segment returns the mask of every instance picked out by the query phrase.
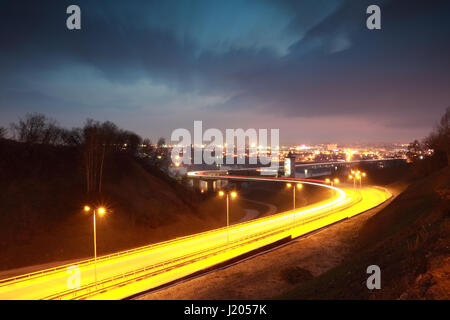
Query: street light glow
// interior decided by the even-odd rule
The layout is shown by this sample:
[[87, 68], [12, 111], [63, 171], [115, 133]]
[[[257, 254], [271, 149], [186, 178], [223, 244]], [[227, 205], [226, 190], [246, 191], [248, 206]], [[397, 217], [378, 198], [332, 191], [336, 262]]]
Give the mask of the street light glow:
[[[106, 209], [103, 207], [99, 207], [96, 209], [94, 209], [93, 214], [93, 222], [94, 242], [94, 258], [95, 264], [94, 262], [95, 267], [94, 271], [95, 277], [95, 285], [97, 289], [97, 253], [96, 234], [96, 214], [102, 216], [106, 213]], [[87, 205], [86, 204], [83, 208], [85, 212], [90, 212], [91, 208]]]
[[[86, 284], [80, 288], [68, 290], [66, 265], [30, 274], [26, 278], [22, 275], [20, 279], [12, 278], [0, 285], [0, 298], [41, 299], [54, 299], [81, 298], [85, 296], [89, 299], [121, 299], [161, 285], [162, 282], [168, 283], [230, 259], [267, 245], [267, 235], [275, 235], [270, 244], [289, 235], [293, 238], [330, 225], [346, 217], [354, 216], [386, 201], [391, 195], [388, 191], [369, 187], [364, 190], [340, 189], [318, 183], [305, 181], [304, 183], [333, 189], [339, 193], [328, 200], [304, 208], [283, 212], [267, 217], [258, 218], [253, 221], [240, 223], [230, 226], [229, 221], [229, 204], [227, 200], [227, 228], [220, 228], [206, 232], [139, 248], [129, 251], [124, 251], [97, 259], [96, 251], [95, 216], [101, 209], [95, 205], [89, 208], [94, 217], [94, 264], [90, 259], [82, 261]], [[231, 250], [229, 255], [222, 257], [219, 253], [223, 252], [223, 239], [226, 235]], [[135, 271], [151, 265], [151, 269], [145, 269], [146, 279], [140, 280], [140, 274], [135, 275]], [[315, 217], [313, 221], [296, 224], [296, 215], [302, 219], [306, 216]], [[107, 284], [106, 290], [103, 286], [97, 288], [97, 263], [100, 271], [102, 285]], [[175, 260], [183, 260], [183, 265], [177, 269], [173, 269], [171, 262]], [[236, 191], [223, 190], [223, 195], [237, 195]], [[253, 178], [252, 180], [269, 180], [266, 178]], [[229, 178], [241, 179], [241, 177], [228, 176]], [[206, 253], [199, 257], [199, 250]], [[161, 269], [160, 264], [168, 265]], [[200, 257], [202, 264], [197, 265]], [[157, 277], [161, 271], [161, 279]], [[129, 280], [134, 281], [129, 286]], [[297, 188], [293, 188], [294, 194]]]
[[297, 186], [298, 189], [300, 189], [304, 186], [300, 183], [298, 183]]
[[218, 194], [219, 194], [220, 197], [224, 196], [224, 193], [221, 189]]
[[231, 191], [231, 197], [233, 198], [237, 197], [237, 193], [233, 191], [232, 193]]

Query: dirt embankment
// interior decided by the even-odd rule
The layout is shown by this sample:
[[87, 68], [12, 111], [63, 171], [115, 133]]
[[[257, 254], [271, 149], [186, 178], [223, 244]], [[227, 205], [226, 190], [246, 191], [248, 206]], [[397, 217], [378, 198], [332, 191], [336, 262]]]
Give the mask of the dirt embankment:
[[[352, 250], [351, 257], [339, 266], [281, 296], [282, 298], [299, 299], [450, 299], [450, 262], [450, 171], [448, 167], [412, 184], [386, 208], [369, 219], [362, 228]], [[365, 271], [368, 265], [378, 265], [381, 270], [381, 290], [368, 290], [365, 283], [368, 276]]]
[[[141, 296], [140, 299], [269, 299], [273, 298], [290, 299], [449, 299], [450, 287], [449, 279], [450, 265], [449, 261], [450, 225], [449, 219], [450, 181], [450, 172], [448, 168], [411, 184], [397, 183], [393, 184], [390, 189], [396, 197], [385, 204], [366, 213], [323, 230], [284, 247], [229, 267], [168, 288]], [[374, 264], [380, 265], [382, 286], [380, 290], [370, 290], [366, 288], [367, 267]]]

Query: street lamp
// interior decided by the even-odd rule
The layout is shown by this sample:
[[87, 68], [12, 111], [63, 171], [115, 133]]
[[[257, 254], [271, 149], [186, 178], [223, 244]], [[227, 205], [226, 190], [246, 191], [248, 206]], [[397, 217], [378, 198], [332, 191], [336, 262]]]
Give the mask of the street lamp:
[[233, 199], [237, 197], [237, 193], [234, 191], [229, 191], [225, 192], [221, 190], [218, 193], [220, 197], [224, 197], [222, 196], [226, 195], [226, 205], [227, 223], [227, 244], [229, 241], [229, 203], [229, 199], [230, 197]]
[[[97, 257], [96, 238], [96, 216], [97, 212], [100, 216], [102, 216], [106, 213], [106, 209], [104, 207], [100, 207], [98, 208], [93, 210], [93, 221], [94, 241], [94, 262], [95, 284], [97, 289]], [[91, 210], [90, 206], [86, 205], [84, 207], [84, 211], [87, 213], [91, 211]]]
[[353, 188], [355, 188], [355, 182], [356, 184], [355, 179], [356, 179], [353, 175], [349, 175], [349, 179], [353, 180]]
[[362, 179], [366, 177], [366, 173], [362, 172], [359, 178], [360, 182], [360, 186], [362, 189]]
[[349, 179], [353, 179], [353, 187], [356, 188], [357, 181], [359, 180], [360, 188], [362, 187], [362, 178], [366, 177], [366, 173], [359, 170], [352, 170], [350, 176], [349, 174]]
[[330, 184], [330, 186], [333, 186], [339, 183], [341, 181], [337, 178], [335, 178], [332, 180], [328, 178], [326, 178], [325, 181], [326, 184]]
[[293, 191], [293, 208], [294, 212], [293, 217], [293, 222], [295, 226], [295, 218], [296, 200], [296, 192], [297, 188], [299, 190], [303, 188], [303, 185], [301, 183], [297, 183], [296, 186], [297, 187], [292, 188], [292, 185], [291, 183], [287, 183], [286, 186], [289, 190], [291, 187]]
[[[295, 211], [296, 207], [296, 189], [300, 189], [299, 190], [303, 188], [303, 185], [301, 183], [297, 183], [295, 188], [291, 189], [293, 190], [293, 208]], [[292, 184], [291, 183], [287, 183], [286, 186], [288, 189], [292, 188]]]

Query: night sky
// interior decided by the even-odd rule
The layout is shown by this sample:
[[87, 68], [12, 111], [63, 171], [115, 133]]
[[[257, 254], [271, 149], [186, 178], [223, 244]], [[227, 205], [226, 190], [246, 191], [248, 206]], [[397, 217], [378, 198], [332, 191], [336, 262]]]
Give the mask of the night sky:
[[[170, 139], [170, 132], [177, 128], [192, 129], [194, 120], [204, 120], [204, 128], [279, 128], [281, 143], [352, 142], [408, 142], [416, 138], [421, 139], [429, 132], [450, 103], [450, 1], [372, 0], [294, 0], [114, 1], [31, 1], [0, 1], [0, 126], [7, 126], [29, 112], [42, 112], [67, 127], [81, 126], [87, 117], [99, 120], [111, 120], [121, 127], [156, 140], [160, 135]], [[79, 5], [82, 12], [82, 30], [72, 32], [66, 28], [66, 7], [71, 4]], [[374, 3], [381, 7], [382, 30], [367, 30], [366, 25], [366, 7]]]

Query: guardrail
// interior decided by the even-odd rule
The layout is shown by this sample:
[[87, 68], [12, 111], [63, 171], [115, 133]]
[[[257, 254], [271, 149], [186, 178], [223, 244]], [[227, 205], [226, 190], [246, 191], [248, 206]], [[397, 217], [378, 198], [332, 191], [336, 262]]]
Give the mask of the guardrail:
[[[105, 255], [97, 257], [97, 263], [107, 260], [132, 254], [146, 250], [155, 248], [176, 242], [185, 240], [197, 236], [216, 231], [214, 230], [210, 230], [201, 233], [180, 237], [162, 242], [152, 244], [115, 253]], [[65, 272], [67, 268], [74, 265], [74, 263], [67, 264], [37, 271], [21, 275], [0, 279], [0, 287], [14, 283], [31, 279], [59, 272]], [[257, 177], [221, 175], [218, 175], [214, 178], [229, 179], [254, 180], [272, 181], [277, 180], [282, 180], [286, 182], [302, 182], [316, 185], [323, 180], [309, 179], [283, 178]], [[76, 262], [76, 266], [86, 266], [95, 263], [94, 258], [87, 259]], [[209, 171], [195, 172], [200, 175], [206, 175]], [[320, 184], [321, 186], [333, 189], [340, 190], [338, 189], [324, 184]], [[223, 171], [215, 171], [212, 173], [223, 173]]]
[[[232, 250], [240, 246], [265, 239], [315, 221], [321, 219], [325, 216], [331, 215], [348, 207], [361, 200], [360, 197], [352, 203], [347, 202], [338, 207], [331, 207], [329, 211], [318, 216], [307, 217], [296, 220], [295, 224], [288, 222], [287, 226], [283, 225], [276, 229], [253, 234], [238, 239], [230, 243], [214, 248], [210, 248], [195, 252], [191, 254], [174, 259], [147, 266], [131, 271], [104, 279], [97, 283], [91, 283], [79, 289], [73, 290], [69, 290], [46, 297], [45, 299], [85, 299], [89, 297], [97, 295], [109, 290], [126, 285], [128, 283], [148, 278], [186, 265], [201, 260], [223, 253], [225, 251]], [[290, 216], [295, 210], [289, 210], [270, 217], [265, 217], [251, 221], [258, 224], [258, 220], [265, 221]], [[245, 223], [234, 225], [231, 229], [239, 229], [250, 223], [245, 221]]]
[[[127, 281], [134, 281], [143, 277], [149, 277], [159, 270], [158, 268], [164, 268], [163, 272], [167, 271], [169, 267], [177, 264], [178, 268], [183, 265], [179, 264], [184, 260], [192, 262], [194, 258], [199, 259], [206, 259], [211, 253], [218, 254], [232, 245], [234, 246], [250, 239], [257, 241], [261, 240], [276, 232], [285, 232], [290, 229], [309, 223], [342, 210], [353, 205], [355, 201], [362, 201], [353, 197], [352, 198], [335, 206], [338, 202], [347, 196], [342, 190], [335, 187], [324, 184], [322, 180], [312, 179], [281, 178], [226, 175], [215, 175], [214, 178], [227, 179], [235, 179], [251, 181], [257, 180], [261, 181], [298, 182], [324, 187], [336, 191], [339, 196], [333, 197], [332, 201], [324, 202], [324, 205], [316, 206], [312, 207], [303, 211], [322, 209], [328, 207], [325, 212], [317, 215], [295, 219], [295, 225], [291, 224], [277, 228], [276, 231], [271, 230], [265, 231], [259, 234], [255, 233], [243, 238], [242, 237], [225, 246], [220, 246], [206, 249], [200, 252], [193, 252], [188, 255], [155, 264], [142, 267], [135, 270], [125, 272], [103, 279], [96, 284], [92, 282], [82, 288], [74, 290], [69, 290], [51, 295], [45, 298], [54, 299], [60, 299], [68, 297], [75, 298], [87, 298], [128, 283]], [[200, 233], [186, 236], [115, 253], [102, 256], [97, 259], [97, 263], [104, 261], [126, 256], [148, 250], [152, 250], [196, 237], [207, 236], [210, 234], [226, 230], [227, 227], [207, 231]], [[41, 277], [55, 273], [65, 271], [67, 267], [75, 264], [67, 264], [22, 275], [8, 278], [0, 280], [0, 287], [34, 278]], [[283, 217], [292, 214], [294, 210], [290, 210], [267, 217], [264, 217], [234, 225], [229, 228], [230, 231], [252, 224], [264, 222]], [[94, 263], [94, 259], [88, 259], [75, 263], [79, 266], [86, 266]], [[200, 176], [208, 173], [196, 172]]]

